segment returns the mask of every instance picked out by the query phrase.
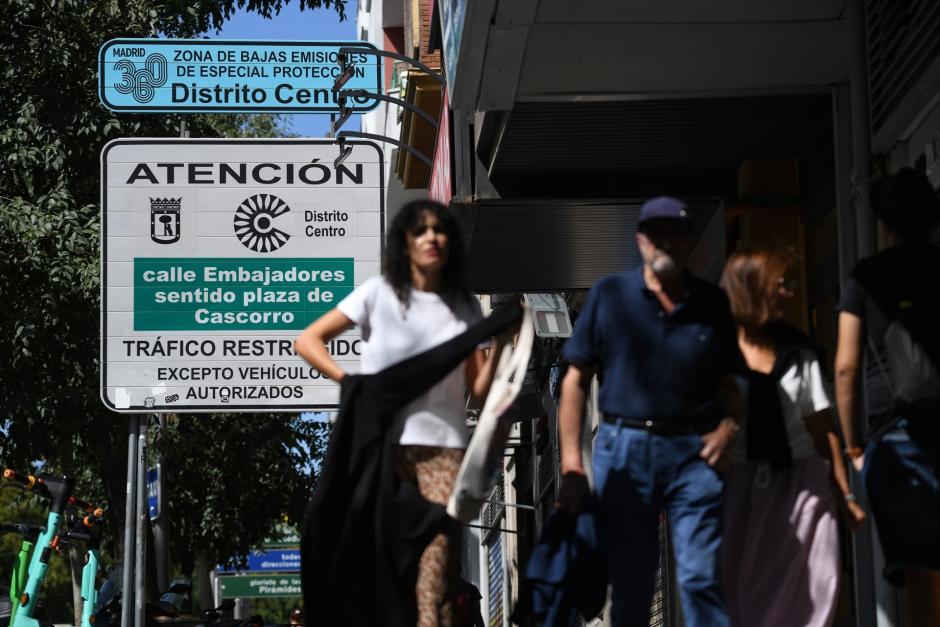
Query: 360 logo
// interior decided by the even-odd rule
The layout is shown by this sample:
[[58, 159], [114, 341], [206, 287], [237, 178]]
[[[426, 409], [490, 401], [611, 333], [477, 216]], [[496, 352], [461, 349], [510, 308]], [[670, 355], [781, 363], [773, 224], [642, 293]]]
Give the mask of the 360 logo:
[[290, 207], [282, 199], [270, 194], [257, 194], [248, 198], [241, 203], [236, 210], [234, 220], [234, 227], [235, 235], [244, 246], [255, 252], [267, 253], [279, 249], [289, 240], [290, 235], [274, 226], [274, 221], [280, 216], [290, 211]]
[[165, 56], [155, 53], [146, 57], [142, 68], [138, 68], [134, 62], [126, 59], [121, 60], [115, 63], [115, 70], [122, 72], [121, 81], [115, 84], [115, 89], [122, 94], [132, 93], [134, 98], [140, 103], [146, 103], [151, 101], [155, 95], [155, 90], [166, 83], [168, 76], [168, 64]]

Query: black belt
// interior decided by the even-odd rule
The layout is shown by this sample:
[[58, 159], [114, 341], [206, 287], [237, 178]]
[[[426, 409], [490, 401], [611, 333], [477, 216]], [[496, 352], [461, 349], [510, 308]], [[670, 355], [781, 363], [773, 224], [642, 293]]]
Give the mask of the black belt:
[[603, 414], [603, 420], [608, 423], [634, 429], [642, 429], [652, 434], [664, 436], [670, 436], [689, 435], [699, 433], [692, 425], [647, 419], [628, 418], [615, 415]]

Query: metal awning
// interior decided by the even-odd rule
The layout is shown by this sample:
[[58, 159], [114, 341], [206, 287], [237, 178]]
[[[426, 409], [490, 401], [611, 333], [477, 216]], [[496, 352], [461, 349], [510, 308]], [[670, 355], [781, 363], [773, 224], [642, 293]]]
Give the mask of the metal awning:
[[848, 33], [845, 0], [714, 0], [703, 4], [700, 0], [600, 0], [584, 3], [561, 0], [493, 0], [468, 4], [467, 23], [484, 21], [490, 26], [479, 34], [482, 44], [465, 53], [466, 70], [456, 77], [453, 91], [461, 102], [474, 102], [478, 111], [509, 111], [519, 102], [575, 100], [588, 96], [673, 95], [697, 96], [767, 93], [822, 88], [848, 79]]
[[[442, 87], [436, 80], [419, 71], [408, 71], [407, 76], [407, 84], [403, 100], [424, 112], [436, 122], [440, 119], [442, 100]], [[406, 109], [403, 109], [400, 141], [412, 147], [428, 157], [433, 157], [438, 129], [425, 119]], [[400, 151], [395, 165], [397, 176], [401, 179], [404, 188], [427, 188], [430, 181], [431, 168], [419, 159], [405, 151]]]
[[744, 160], [798, 158], [832, 130], [832, 103], [830, 94], [656, 100], [517, 103], [497, 132], [482, 137], [477, 149], [495, 187], [504, 198], [561, 197], [642, 197], [657, 193], [688, 195], [734, 195], [737, 169]]

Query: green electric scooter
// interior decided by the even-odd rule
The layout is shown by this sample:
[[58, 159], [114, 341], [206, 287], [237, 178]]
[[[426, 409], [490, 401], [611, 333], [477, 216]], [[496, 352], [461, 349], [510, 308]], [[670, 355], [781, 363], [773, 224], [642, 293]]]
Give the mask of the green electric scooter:
[[[100, 559], [100, 530], [104, 511], [73, 496], [74, 481], [68, 477], [22, 475], [10, 469], [6, 469], [3, 474], [4, 479], [49, 501], [50, 507], [46, 527], [14, 524], [14, 530], [22, 534], [24, 539], [14, 570], [11, 585], [11, 599], [13, 603], [10, 627], [39, 627], [39, 623], [34, 617], [39, 589], [43, 583], [51, 554], [62, 544], [86, 544], [87, 555], [82, 574], [81, 595], [83, 600], [82, 627], [93, 627], [95, 620], [94, 613], [97, 602], [97, 591], [95, 581]], [[63, 524], [68, 506], [81, 511], [71, 516], [64, 530]]]

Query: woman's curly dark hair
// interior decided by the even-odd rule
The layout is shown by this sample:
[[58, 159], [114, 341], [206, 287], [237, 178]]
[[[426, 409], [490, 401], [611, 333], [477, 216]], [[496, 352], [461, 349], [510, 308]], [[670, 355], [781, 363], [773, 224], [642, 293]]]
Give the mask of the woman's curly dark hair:
[[388, 231], [384, 262], [384, 276], [401, 302], [403, 311], [407, 309], [410, 303], [412, 287], [411, 269], [407, 246], [407, 233], [417, 227], [427, 214], [434, 215], [442, 226], [448, 239], [448, 258], [443, 270], [441, 295], [450, 307], [454, 307], [459, 299], [472, 299], [467, 272], [467, 257], [464, 243], [457, 220], [453, 213], [440, 203], [428, 200], [418, 200], [404, 205], [394, 218]]

